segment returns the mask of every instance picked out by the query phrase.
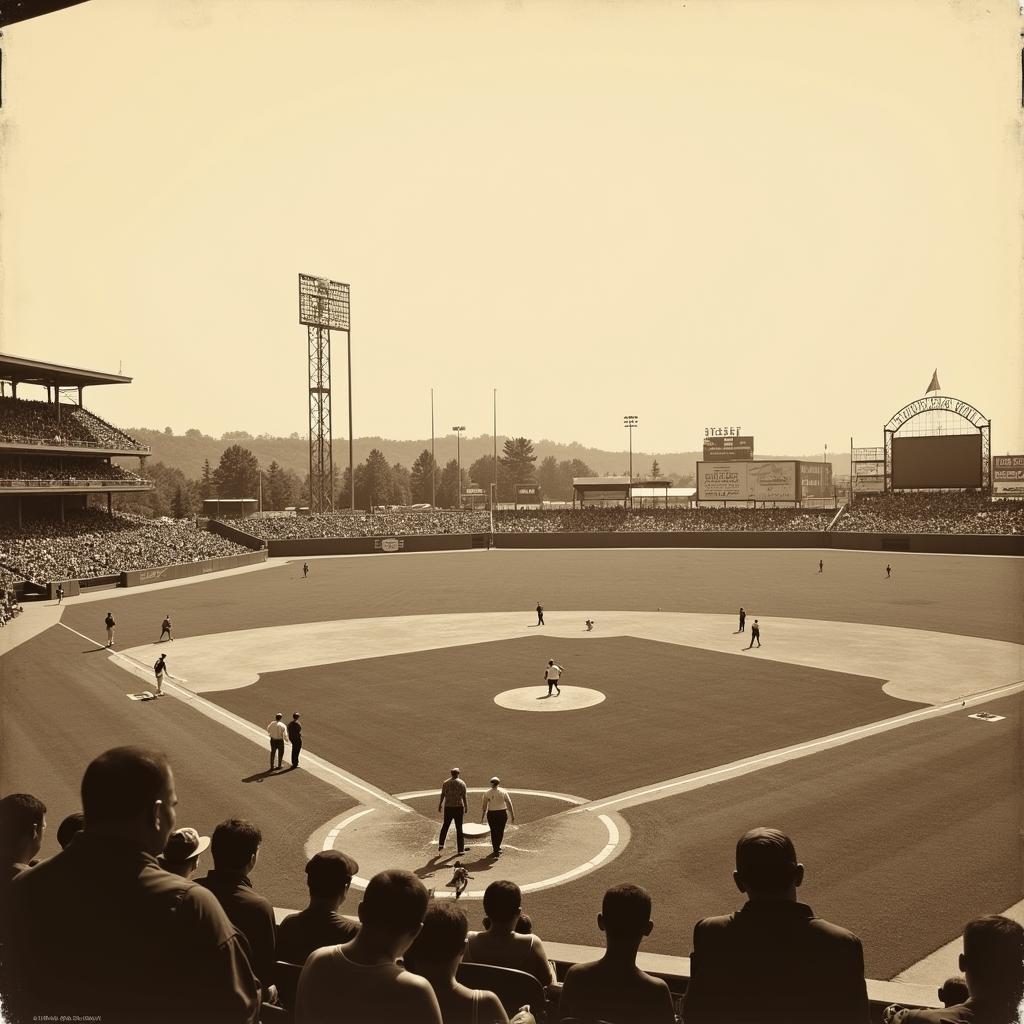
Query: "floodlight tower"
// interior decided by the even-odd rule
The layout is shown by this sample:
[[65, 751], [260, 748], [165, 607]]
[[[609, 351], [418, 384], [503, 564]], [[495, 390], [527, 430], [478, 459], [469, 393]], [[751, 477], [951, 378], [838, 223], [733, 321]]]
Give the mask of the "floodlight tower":
[[638, 426], [638, 416], [634, 415], [624, 415], [624, 426], [628, 428], [629, 432], [629, 502], [631, 510], [633, 506], [632, 494], [633, 476], [632, 453], [632, 432], [634, 428]]
[[451, 429], [456, 432], [457, 438], [457, 470], [458, 476], [457, 499], [457, 508], [461, 509], [462, 505], [461, 478], [461, 433], [467, 428], [463, 425], [454, 425]]
[[308, 328], [310, 510], [314, 512], [332, 511], [334, 507], [331, 406], [330, 330], [340, 330], [346, 332], [348, 355], [349, 469], [350, 475], [350, 507], [355, 510], [354, 491], [352, 389], [349, 285], [309, 275], [299, 274], [299, 322]]

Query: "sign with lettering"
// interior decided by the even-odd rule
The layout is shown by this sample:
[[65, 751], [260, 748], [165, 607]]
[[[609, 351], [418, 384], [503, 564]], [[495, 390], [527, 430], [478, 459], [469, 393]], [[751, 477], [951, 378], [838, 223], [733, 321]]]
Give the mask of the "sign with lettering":
[[993, 494], [998, 495], [1024, 496], [1024, 455], [1004, 455], [992, 457], [992, 486]]
[[705, 461], [748, 461], [753, 459], [754, 453], [754, 436], [725, 435], [727, 436], [706, 436], [703, 443], [703, 454]]
[[705, 427], [704, 434], [705, 438], [720, 437], [726, 437], [731, 436], [735, 437], [740, 435], [741, 431], [741, 427]]
[[795, 461], [727, 462], [697, 462], [697, 501], [797, 501], [797, 465]]
[[974, 407], [968, 403], [956, 398], [933, 395], [912, 402], [893, 415], [885, 426], [887, 431], [895, 431], [910, 419], [922, 413], [933, 411], [943, 411], [952, 412], [966, 419], [978, 428], [989, 425], [989, 421]]

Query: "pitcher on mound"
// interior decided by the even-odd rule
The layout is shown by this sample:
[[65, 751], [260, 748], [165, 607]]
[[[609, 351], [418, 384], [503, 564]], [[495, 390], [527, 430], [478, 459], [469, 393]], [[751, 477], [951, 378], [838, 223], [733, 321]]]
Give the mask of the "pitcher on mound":
[[564, 669], [550, 659], [544, 673], [544, 678], [548, 687], [548, 697], [552, 697], [552, 690], [554, 689], [556, 695], [560, 695], [560, 688], [559, 683], [560, 677]]

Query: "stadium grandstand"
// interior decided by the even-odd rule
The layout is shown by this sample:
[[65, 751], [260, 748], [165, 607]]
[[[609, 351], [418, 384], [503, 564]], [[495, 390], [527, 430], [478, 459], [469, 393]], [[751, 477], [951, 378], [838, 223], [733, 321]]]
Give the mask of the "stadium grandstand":
[[[0, 354], [0, 557], [5, 593], [31, 594], [60, 583], [69, 594], [90, 582], [106, 585], [119, 574], [249, 554], [249, 549], [186, 522], [155, 522], [113, 511], [113, 495], [151, 491], [144, 468], [151, 449], [84, 406], [87, 387], [132, 383], [131, 377]], [[113, 459], [138, 458], [138, 472], [132, 472]], [[106, 513], [89, 506], [96, 497], [106, 500]], [[43, 390], [44, 398], [29, 398], [25, 389]]]

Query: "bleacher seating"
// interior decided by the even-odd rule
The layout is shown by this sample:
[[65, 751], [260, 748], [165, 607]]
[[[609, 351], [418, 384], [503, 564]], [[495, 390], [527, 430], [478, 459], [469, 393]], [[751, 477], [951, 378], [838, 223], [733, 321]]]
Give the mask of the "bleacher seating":
[[0, 524], [0, 565], [39, 583], [57, 579], [90, 578], [173, 564], [198, 562], [223, 556], [247, 553], [248, 549], [198, 528], [190, 522], [153, 520], [117, 513], [112, 516], [98, 510], [86, 510], [69, 515], [65, 522], [47, 519], [26, 522], [23, 526]]
[[910, 492], [861, 497], [847, 507], [833, 528], [833, 532], [851, 532], [905, 534], [989, 534], [1008, 535], [1024, 533], [1024, 502], [1008, 499], [992, 500], [983, 494], [966, 492], [940, 492], [931, 494]]
[[834, 510], [797, 508], [728, 508], [706, 507], [683, 509], [628, 509], [608, 507], [595, 508], [501, 511], [495, 513], [495, 533], [664, 532], [824, 532], [834, 514]]
[[145, 451], [149, 449], [96, 415], [76, 405], [65, 403], [60, 406], [61, 415], [58, 422], [55, 405], [48, 402], [1, 397], [0, 402], [0, 441], [11, 443], [54, 446], [95, 447]]
[[85, 481], [111, 483], [141, 483], [142, 478], [121, 466], [110, 463], [105, 459], [80, 456], [44, 457], [25, 456], [21, 457], [7, 456], [0, 458], [0, 487], [18, 484], [40, 485], [61, 483], [66, 484], [80, 483]]
[[432, 509], [422, 511], [359, 513], [332, 512], [301, 516], [266, 515], [250, 517], [242, 523], [235, 521], [229, 523], [262, 540], [331, 538], [346, 538], [485, 533], [489, 531], [489, 517], [486, 511]]

